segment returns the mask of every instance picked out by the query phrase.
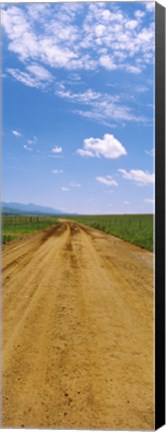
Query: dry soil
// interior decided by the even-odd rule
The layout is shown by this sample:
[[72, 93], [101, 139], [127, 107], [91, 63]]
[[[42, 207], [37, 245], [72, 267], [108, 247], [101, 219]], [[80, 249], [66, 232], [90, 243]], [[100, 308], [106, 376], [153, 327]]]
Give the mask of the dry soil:
[[56, 226], [17, 242], [5, 246], [3, 253], [3, 427], [23, 427], [105, 429], [154, 429], [154, 393], [153, 324], [153, 254], [121, 240], [98, 231], [71, 222], [63, 221]]

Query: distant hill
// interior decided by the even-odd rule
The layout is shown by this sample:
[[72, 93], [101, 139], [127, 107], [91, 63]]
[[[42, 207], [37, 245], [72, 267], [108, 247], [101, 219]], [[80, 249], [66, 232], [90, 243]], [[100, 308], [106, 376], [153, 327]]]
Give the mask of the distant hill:
[[46, 207], [30, 203], [29, 204], [25, 204], [10, 202], [8, 203], [2, 202], [1, 206], [2, 210], [3, 213], [8, 214], [29, 214], [34, 215], [32, 214], [49, 215], [64, 215], [65, 213], [57, 209], [55, 209], [50, 207]]

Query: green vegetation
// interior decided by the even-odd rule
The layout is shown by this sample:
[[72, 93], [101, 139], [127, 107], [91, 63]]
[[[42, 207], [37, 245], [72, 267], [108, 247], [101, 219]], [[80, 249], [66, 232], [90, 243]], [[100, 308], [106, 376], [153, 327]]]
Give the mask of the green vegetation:
[[13, 235], [9, 235], [3, 234], [2, 237], [2, 243], [5, 244], [13, 240], [17, 240], [21, 237]]
[[142, 214], [143, 215], [112, 215], [82, 216], [72, 217], [72, 219], [80, 223], [88, 225], [92, 227], [103, 231], [109, 234], [111, 234], [129, 242], [152, 251], [153, 249], [153, 214], [146, 215]]
[[[111, 234], [129, 242], [152, 251], [153, 251], [153, 214], [147, 215], [102, 215], [72, 216], [67, 218], [82, 224], [85, 224], [93, 228], [101, 230], [109, 234]], [[53, 216], [26, 216], [4, 215], [2, 218], [2, 243], [6, 243], [20, 238], [23, 234], [32, 233], [46, 228], [57, 223], [57, 218]]]
[[2, 218], [2, 243], [5, 243], [4, 244], [13, 240], [17, 240], [18, 239], [24, 234], [32, 233], [46, 228], [51, 225], [55, 225], [57, 223], [57, 219], [56, 217], [48, 216], [21, 216], [8, 215], [4, 215]]

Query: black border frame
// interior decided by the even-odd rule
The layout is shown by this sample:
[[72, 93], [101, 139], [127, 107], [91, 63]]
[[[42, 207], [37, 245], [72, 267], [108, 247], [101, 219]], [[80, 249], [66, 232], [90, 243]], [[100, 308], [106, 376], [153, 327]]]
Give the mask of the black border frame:
[[156, 179], [155, 198], [155, 429], [157, 429], [165, 424], [165, 8], [156, 2], [155, 7], [155, 150], [156, 154], [155, 159], [155, 175]]

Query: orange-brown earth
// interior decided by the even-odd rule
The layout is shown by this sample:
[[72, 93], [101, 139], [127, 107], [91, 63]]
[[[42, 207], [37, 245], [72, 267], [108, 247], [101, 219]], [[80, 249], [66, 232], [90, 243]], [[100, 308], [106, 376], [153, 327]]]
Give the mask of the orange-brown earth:
[[17, 242], [5, 246], [3, 253], [3, 427], [22, 427], [105, 429], [152, 429], [154, 425], [154, 399], [153, 318], [153, 254], [121, 240], [98, 231], [72, 222], [63, 221], [56, 226]]

